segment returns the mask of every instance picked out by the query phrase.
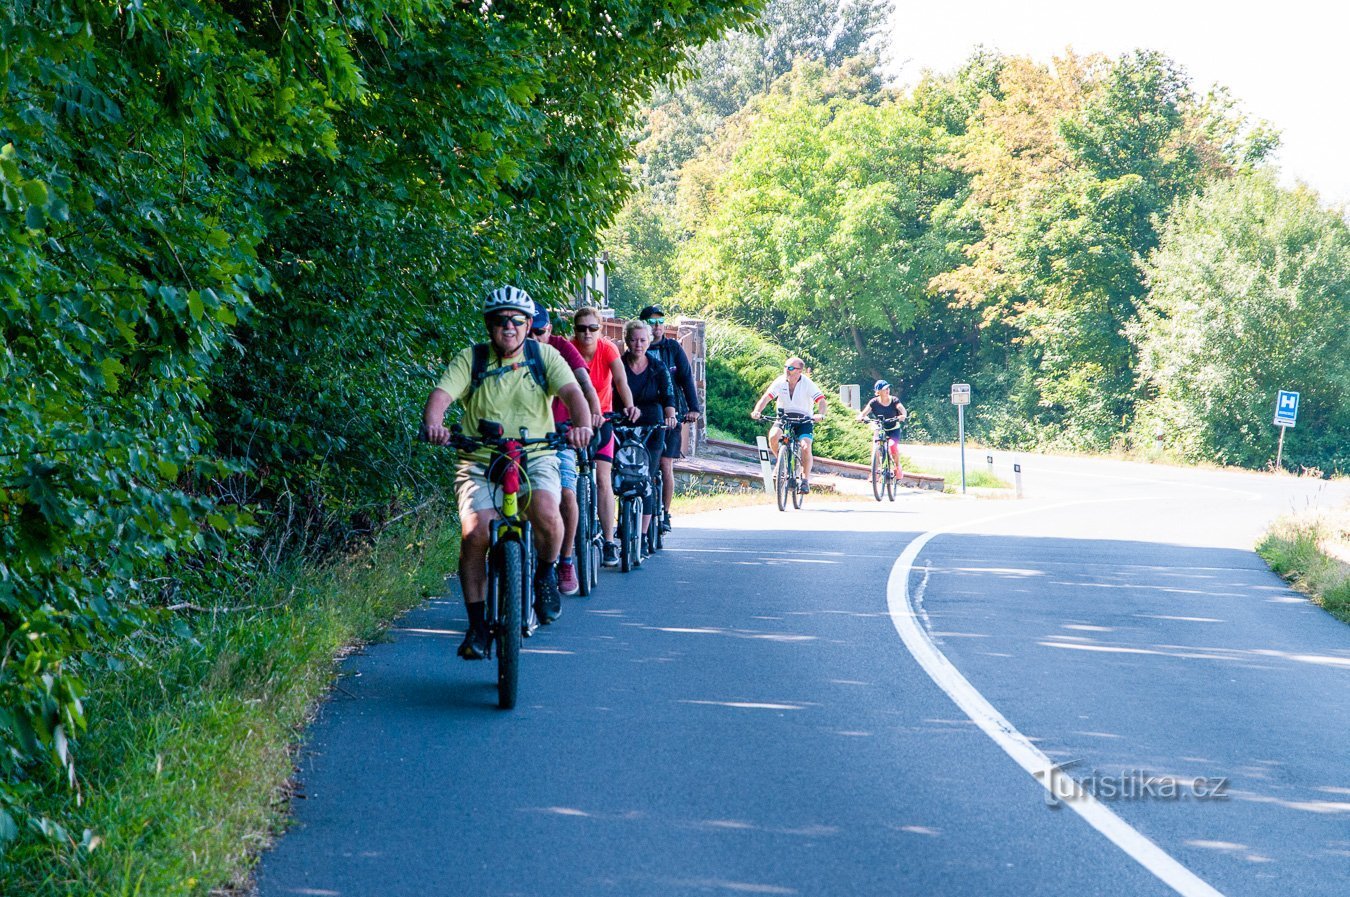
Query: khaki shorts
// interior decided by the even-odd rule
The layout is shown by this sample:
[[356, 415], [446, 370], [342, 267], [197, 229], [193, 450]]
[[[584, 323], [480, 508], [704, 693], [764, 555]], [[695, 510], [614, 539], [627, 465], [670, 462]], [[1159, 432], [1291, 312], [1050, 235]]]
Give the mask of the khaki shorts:
[[[456, 466], [456, 489], [460, 518], [465, 518], [469, 513], [495, 510], [501, 504], [501, 488], [487, 480], [485, 465], [481, 462], [462, 460]], [[560, 477], [558, 457], [552, 453], [545, 455], [533, 455], [528, 458], [521, 484], [521, 495], [537, 490], [550, 494], [556, 499], [560, 496]]]

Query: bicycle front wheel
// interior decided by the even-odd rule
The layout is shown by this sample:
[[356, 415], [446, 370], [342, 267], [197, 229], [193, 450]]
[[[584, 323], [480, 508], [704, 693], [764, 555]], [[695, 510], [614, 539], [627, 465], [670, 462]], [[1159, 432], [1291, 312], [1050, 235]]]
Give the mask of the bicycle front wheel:
[[791, 466], [791, 453], [786, 446], [781, 446], [779, 450], [774, 477], [777, 506], [781, 513], [786, 510], [790, 481], [792, 475]]
[[594, 515], [594, 495], [589, 477], [584, 473], [577, 478], [575, 493], [576, 493], [578, 522], [575, 537], [575, 560], [580, 596], [590, 596], [593, 584], [592, 574], [598, 561], [592, 552], [594, 545], [593, 519]]
[[889, 462], [890, 460], [888, 456], [887, 475], [885, 483], [888, 497], [890, 501], [894, 502], [899, 485], [899, 477], [895, 474]]
[[625, 573], [635, 569], [640, 562], [638, 555], [639, 546], [640, 508], [638, 499], [630, 497], [621, 499], [619, 528], [620, 544], [620, 570]]
[[874, 443], [871, 461], [871, 483], [874, 496], [878, 502], [882, 501], [884, 486], [884, 474], [881, 447]]
[[493, 573], [499, 595], [496, 640], [498, 664], [498, 704], [501, 709], [512, 709], [516, 704], [517, 699], [522, 629], [522, 607], [525, 601], [524, 580], [524, 547], [520, 542], [510, 539], [499, 544]]
[[798, 474], [799, 467], [795, 451], [792, 457], [792, 475], [790, 479], [792, 491], [792, 504], [795, 509], [801, 509], [804, 499], [805, 493], [803, 487], [802, 479]]

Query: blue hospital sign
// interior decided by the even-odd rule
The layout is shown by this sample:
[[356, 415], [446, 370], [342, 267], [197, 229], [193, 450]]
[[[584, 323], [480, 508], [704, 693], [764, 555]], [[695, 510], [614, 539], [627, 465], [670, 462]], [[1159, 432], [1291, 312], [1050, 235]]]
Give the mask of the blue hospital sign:
[[1298, 410], [1300, 394], [1298, 392], [1281, 390], [1278, 395], [1274, 421], [1275, 426], [1290, 427], [1295, 426]]

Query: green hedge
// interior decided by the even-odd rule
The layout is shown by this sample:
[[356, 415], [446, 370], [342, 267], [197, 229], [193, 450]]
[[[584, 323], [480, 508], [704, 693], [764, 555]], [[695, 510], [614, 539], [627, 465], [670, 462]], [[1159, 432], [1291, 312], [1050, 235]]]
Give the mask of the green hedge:
[[508, 279], [559, 302], [625, 197], [626, 126], [638, 102], [696, 45], [750, 19], [759, 2], [454, 2], [450, 0], [295, 0], [282, 15], [264, 1], [14, 0], [0, 10], [0, 373], [0, 843], [27, 823], [62, 838], [59, 821], [25, 815], [32, 763], [51, 762], [77, 782], [73, 745], [84, 728], [82, 670], [117, 661], [122, 635], [151, 625], [175, 633], [161, 608], [224, 581], [247, 597], [257, 568], [305, 549], [331, 547], [446, 484], [444, 459], [410, 442], [433, 372], [477, 330], [475, 308], [485, 285]]

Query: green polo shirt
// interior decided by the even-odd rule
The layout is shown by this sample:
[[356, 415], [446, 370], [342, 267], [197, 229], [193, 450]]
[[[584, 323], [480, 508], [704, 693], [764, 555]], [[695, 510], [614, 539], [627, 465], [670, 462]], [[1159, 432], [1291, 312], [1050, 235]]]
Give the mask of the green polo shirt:
[[[466, 348], [454, 357], [437, 385], [458, 402], [461, 398], [464, 411], [462, 425], [467, 435], [477, 436], [479, 419], [498, 421], [503, 425], [505, 436], [518, 436], [522, 427], [527, 428], [530, 438], [537, 438], [555, 430], [551, 401], [567, 384], [577, 384], [575, 376], [557, 350], [543, 343], [539, 347], [545, 371], [548, 389], [541, 389], [525, 364], [524, 349], [505, 359], [497, 358], [495, 351], [489, 350], [486, 378], [466, 397], [462, 397], [472, 381], [472, 348]], [[471, 457], [475, 460], [486, 461], [488, 452], [475, 453]], [[497, 369], [518, 366], [501, 374], [493, 374]]]

